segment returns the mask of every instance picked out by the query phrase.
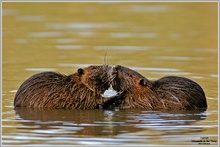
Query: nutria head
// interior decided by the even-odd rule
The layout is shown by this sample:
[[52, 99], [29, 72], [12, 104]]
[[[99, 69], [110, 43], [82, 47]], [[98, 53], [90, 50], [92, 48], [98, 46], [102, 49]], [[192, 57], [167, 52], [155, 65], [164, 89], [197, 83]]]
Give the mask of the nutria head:
[[86, 87], [94, 92], [98, 93], [102, 93], [110, 87], [110, 81], [112, 80], [110, 76], [108, 75], [111, 75], [112, 67], [108, 65], [101, 65], [99, 66], [91, 66], [84, 68], [85, 69], [80, 68], [77, 70], [77, 74], [79, 77], [79, 79]]
[[146, 78], [137, 72], [131, 69], [121, 66], [118, 65], [113, 68], [112, 75], [115, 79], [111, 82], [113, 89], [120, 93], [117, 97], [106, 102], [107, 103], [103, 106], [106, 108], [111, 108], [116, 107], [124, 109], [131, 108], [138, 108], [151, 110], [154, 108], [154, 104], [158, 101], [155, 97], [155, 93], [151, 90], [151, 81], [150, 81]]
[[117, 91], [127, 91], [131, 90], [135, 88], [142, 87], [151, 86], [151, 82], [143, 76], [137, 72], [131, 69], [118, 65], [113, 68], [112, 76], [113, 74], [114, 80], [112, 82], [113, 89]]

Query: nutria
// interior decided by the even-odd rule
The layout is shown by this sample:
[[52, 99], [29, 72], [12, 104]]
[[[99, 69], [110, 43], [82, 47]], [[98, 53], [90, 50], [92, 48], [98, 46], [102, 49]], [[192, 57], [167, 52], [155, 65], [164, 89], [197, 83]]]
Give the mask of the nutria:
[[164, 77], [160, 79], [155, 81], [151, 81], [146, 78], [137, 72], [131, 69], [121, 66], [117, 66], [113, 68], [112, 76], [114, 76], [114, 80], [112, 81], [112, 85], [115, 91], [123, 91], [122, 95], [121, 97], [117, 97], [108, 102], [103, 104], [103, 108], [114, 108], [116, 107], [124, 109], [133, 108], [139, 108], [147, 110], [184, 110], [207, 109], [207, 104], [205, 94], [202, 88], [195, 82], [189, 79], [184, 77], [170, 76]]
[[96, 108], [98, 104], [102, 103], [102, 99], [101, 95], [105, 90], [109, 88], [111, 79], [109, 77], [112, 67], [107, 65], [101, 65], [99, 66], [90, 66], [83, 69], [79, 68], [77, 72], [73, 74], [68, 75], [64, 75], [59, 73], [53, 72], [44, 72], [36, 74], [27, 79], [19, 88], [15, 96], [14, 103], [14, 107], [22, 107], [43, 108], [54, 108], [58, 109], [62, 108], [67, 109], [92, 109]]

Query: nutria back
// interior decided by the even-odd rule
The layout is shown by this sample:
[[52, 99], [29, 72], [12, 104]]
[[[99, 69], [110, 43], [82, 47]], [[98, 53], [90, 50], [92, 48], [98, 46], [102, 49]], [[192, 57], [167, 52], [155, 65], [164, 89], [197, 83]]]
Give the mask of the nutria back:
[[112, 84], [113, 88], [118, 91], [122, 91], [127, 94], [123, 94], [122, 98], [115, 100], [116, 101], [111, 103], [116, 107], [127, 109], [132, 108], [138, 108], [148, 110], [186, 110], [203, 109], [207, 109], [207, 104], [205, 94], [203, 90], [200, 85], [193, 81], [189, 79], [183, 77], [171, 76], [165, 77], [155, 81], [151, 81], [146, 78], [137, 72], [131, 69], [119, 65], [114, 68], [112, 73], [114, 77]]
[[164, 107], [168, 109], [174, 109], [172, 108], [179, 109], [184, 109], [188, 110], [195, 109], [206, 109], [207, 107], [207, 103], [205, 94], [201, 86], [195, 82], [187, 78], [183, 77], [171, 76], [167, 76], [153, 82], [152, 85], [151, 89], [159, 96], [164, 103]]
[[98, 104], [102, 102], [102, 98], [101, 95], [105, 90], [109, 88], [110, 84], [109, 72], [111, 71], [112, 67], [105, 65], [99, 66], [90, 66], [86, 68], [82, 69], [80, 68], [76, 73], [68, 75], [52, 72], [44, 72], [36, 74], [25, 80], [19, 88], [15, 96], [14, 103], [14, 107], [24, 107], [41, 108], [39, 109], [46, 108], [51, 108], [62, 109], [60, 108], [69, 109], [92, 109], [96, 108]]

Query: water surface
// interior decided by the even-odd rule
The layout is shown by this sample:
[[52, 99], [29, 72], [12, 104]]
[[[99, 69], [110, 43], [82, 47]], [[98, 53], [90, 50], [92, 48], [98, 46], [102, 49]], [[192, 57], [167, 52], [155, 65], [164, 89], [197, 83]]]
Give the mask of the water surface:
[[[2, 70], [2, 145], [107, 145], [179, 145], [218, 144], [218, 76], [218, 7], [217, 2], [187, 2], [183, 3], [175, 2], [138, 2], [108, 3], [104, 2], [94, 3], [85, 2], [81, 3], [73, 2], [56, 3], [46, 2], [25, 2], [13, 3], [3, 2], [2, 17]], [[206, 93], [208, 105], [207, 111], [170, 111], [166, 112], [158, 111], [132, 110], [36, 110], [26, 108], [14, 109], [13, 104], [14, 95], [24, 80], [34, 74], [45, 71], [54, 71], [66, 74], [76, 72], [78, 68], [82, 68], [91, 65], [101, 65], [99, 64], [122, 65], [134, 69], [149, 79], [154, 80], [169, 75], [183, 76], [192, 79], [201, 85]]]

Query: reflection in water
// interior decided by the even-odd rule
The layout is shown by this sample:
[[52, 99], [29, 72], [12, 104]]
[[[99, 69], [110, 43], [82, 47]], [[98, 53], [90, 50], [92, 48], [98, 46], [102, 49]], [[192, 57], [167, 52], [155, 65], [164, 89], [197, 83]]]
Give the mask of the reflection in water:
[[56, 39], [57, 43], [65, 44], [66, 43], [72, 43], [77, 41], [77, 39], [69, 38], [58, 38], [60, 39]]
[[40, 72], [49, 71], [56, 71], [56, 69], [52, 68], [25, 68], [26, 71], [36, 71]]
[[105, 49], [112, 50], [118, 50], [129, 51], [136, 50], [134, 51], [148, 50], [153, 48], [154, 47], [146, 46], [96, 46], [95, 49], [98, 50], [107, 50]]
[[135, 12], [142, 12], [157, 13], [163, 13], [168, 11], [169, 9], [169, 7], [164, 5], [151, 5], [147, 6], [137, 5], [133, 5], [135, 6], [130, 6], [129, 9], [130, 11]]
[[[24, 141], [39, 140], [50, 141], [55, 139], [62, 141], [67, 142], [71, 140], [74, 145], [74, 143], [87, 144], [92, 141], [95, 144], [102, 142], [101, 144], [113, 144], [145, 142], [149, 142], [153, 141], [152, 134], [153, 132], [153, 136], [158, 138], [157, 143], [155, 144], [160, 144], [160, 140], [164, 139], [160, 137], [163, 133], [163, 136], [170, 135], [180, 134], [200, 133], [204, 128], [204, 126], [197, 126], [196, 124], [197, 122], [206, 118], [206, 113], [198, 111], [199, 112], [186, 112], [182, 111], [178, 112], [165, 112], [153, 111], [131, 110], [55, 110], [51, 109], [41, 110], [37, 110], [29, 108], [15, 108], [16, 113], [18, 122], [17, 128], [17, 132], [13, 132], [21, 137], [16, 137], [10, 136], [16, 141], [22, 140]], [[43, 137], [50, 135], [50, 139]], [[28, 135], [36, 133], [33, 137]], [[89, 138], [93, 135], [93, 139]], [[28, 139], [24, 137], [29, 136]], [[110, 138], [114, 137], [114, 139], [110, 139]], [[109, 141], [105, 139], [109, 138]]]
[[121, 26], [122, 24], [123, 23], [109, 22], [95, 22], [97, 23], [93, 22], [75, 22], [73, 23], [48, 23], [45, 25], [49, 28], [58, 29], [94, 29], [109, 28], [117, 28]]
[[178, 60], [176, 61], [181, 60], [179, 61], [184, 60], [182, 61], [187, 60], [201, 60], [205, 58], [199, 57], [191, 57], [177, 56], [161, 56], [157, 58], [160, 58], [158, 59], [167, 60]]
[[118, 33], [110, 33], [110, 36], [113, 38], [155, 38], [159, 35], [156, 33], [134, 33], [124, 32], [120, 32]]
[[28, 43], [27, 39], [15, 39], [15, 43], [22, 44], [24, 44]]
[[[114, 122], [114, 120], [118, 117], [122, 118], [125, 116], [121, 116], [116, 113], [110, 111], [96, 110], [35, 110], [27, 108], [17, 108], [16, 112], [22, 120], [29, 120], [29, 122], [26, 121], [24, 122], [21, 121], [23, 125], [32, 126], [38, 126], [41, 128], [37, 128], [43, 130], [53, 128], [58, 128], [63, 129], [69, 132], [69, 128], [73, 127], [74, 128], [79, 128], [75, 130], [80, 132], [74, 132], [78, 135], [93, 135], [97, 136], [101, 135], [102, 136], [115, 135], [120, 133], [120, 128], [119, 130], [117, 126], [124, 125], [124, 122]], [[130, 126], [123, 126], [129, 128], [134, 130], [135, 132], [135, 129]], [[110, 128], [113, 130], [109, 131], [109, 129]], [[84, 129], [80, 129], [83, 127], [84, 127]], [[122, 113], [122, 115], [126, 115], [124, 114]]]
[[19, 11], [15, 9], [3, 9], [2, 12], [2, 16], [5, 16], [16, 15], [20, 12]]
[[28, 32], [28, 37], [59, 37], [63, 34], [60, 32], [30, 32], [29, 34]]
[[82, 45], [56, 45], [55, 48], [61, 50], [70, 50], [81, 49], [85, 47]]
[[46, 18], [43, 16], [35, 16], [29, 15], [31, 16], [27, 15], [25, 16], [19, 16], [18, 15], [17, 20], [22, 21], [31, 22], [35, 22], [42, 21]]

